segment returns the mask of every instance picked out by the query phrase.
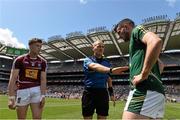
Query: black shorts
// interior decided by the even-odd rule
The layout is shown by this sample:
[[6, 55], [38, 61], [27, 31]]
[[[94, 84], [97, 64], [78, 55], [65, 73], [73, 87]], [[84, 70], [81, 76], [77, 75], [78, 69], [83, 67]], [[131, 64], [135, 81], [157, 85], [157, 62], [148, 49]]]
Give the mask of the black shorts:
[[91, 89], [85, 89], [83, 93], [82, 100], [82, 115], [86, 117], [91, 116], [94, 114], [94, 110], [96, 109], [96, 113], [99, 115], [104, 116], [108, 116], [109, 104], [109, 97], [108, 92], [106, 88], [95, 88]]

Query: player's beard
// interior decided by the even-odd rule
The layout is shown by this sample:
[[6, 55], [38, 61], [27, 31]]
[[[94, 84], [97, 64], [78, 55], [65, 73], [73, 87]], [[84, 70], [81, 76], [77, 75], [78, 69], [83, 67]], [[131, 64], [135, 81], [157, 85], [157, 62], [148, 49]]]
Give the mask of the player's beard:
[[131, 39], [130, 38], [129, 32], [124, 32], [124, 37], [123, 35], [124, 38], [122, 39], [126, 42], [127, 42]]

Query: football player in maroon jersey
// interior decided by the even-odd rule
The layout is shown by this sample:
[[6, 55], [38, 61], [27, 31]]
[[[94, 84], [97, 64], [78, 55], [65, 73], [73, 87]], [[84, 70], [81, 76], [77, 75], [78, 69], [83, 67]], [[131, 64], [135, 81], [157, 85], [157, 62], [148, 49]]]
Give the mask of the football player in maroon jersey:
[[[14, 60], [11, 72], [8, 88], [9, 99], [8, 100], [8, 105], [9, 109], [15, 109], [16, 107], [17, 114], [17, 118], [20, 119], [26, 119], [27, 110], [29, 105], [31, 108], [32, 114], [32, 118], [35, 119], [41, 119], [43, 108], [45, 103], [46, 83], [47, 82], [46, 78], [46, 74], [47, 62], [42, 57], [38, 56], [42, 46], [42, 40], [37, 38], [34, 38], [29, 41], [29, 53], [18, 57]], [[15, 91], [16, 86], [17, 87], [17, 91]]]

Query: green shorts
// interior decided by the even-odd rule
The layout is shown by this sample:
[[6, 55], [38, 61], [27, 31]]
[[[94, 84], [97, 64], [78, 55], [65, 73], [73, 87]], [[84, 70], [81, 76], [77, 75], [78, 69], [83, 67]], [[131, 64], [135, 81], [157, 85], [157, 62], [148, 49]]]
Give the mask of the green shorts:
[[126, 105], [124, 109], [124, 111], [128, 111], [131, 112], [145, 116], [152, 118], [163, 118], [164, 114], [165, 97], [164, 95], [155, 91], [149, 91], [151, 90], [143, 91], [139, 91], [136, 89], [129, 91], [129, 94]]

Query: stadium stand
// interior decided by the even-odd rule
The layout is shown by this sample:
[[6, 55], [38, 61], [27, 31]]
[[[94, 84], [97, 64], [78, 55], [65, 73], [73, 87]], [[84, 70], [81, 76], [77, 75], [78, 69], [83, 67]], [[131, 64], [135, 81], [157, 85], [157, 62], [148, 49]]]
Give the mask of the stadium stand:
[[[83, 84], [84, 77], [82, 63], [83, 65], [83, 58], [92, 55], [91, 47], [92, 43], [98, 39], [102, 40], [105, 45], [105, 52], [104, 56], [109, 60], [113, 67], [128, 65], [129, 64], [128, 53], [128, 43], [126, 43], [121, 39], [117, 39], [117, 35], [112, 31], [108, 31], [105, 26], [89, 29], [87, 35], [82, 34], [82, 32], [74, 32], [67, 34], [67, 38], [63, 38], [59, 35], [50, 37], [47, 42], [44, 41], [40, 55], [45, 58], [48, 62], [47, 81], [48, 79], [48, 92], [47, 96], [51, 97], [66, 98], [80, 98], [82, 94]], [[163, 41], [163, 46], [160, 58], [163, 62], [165, 64], [165, 68], [162, 74], [162, 80], [164, 85], [165, 85], [167, 97], [169, 101], [180, 101], [180, 17], [178, 13], [176, 19], [172, 21], [168, 19], [167, 15], [157, 16], [151, 17], [143, 20], [143, 24], [147, 29], [156, 33], [160, 36]], [[7, 84], [9, 79], [11, 67], [13, 62], [13, 59], [17, 56], [28, 51], [14, 48], [10, 49], [11, 48], [0, 43], [0, 93], [6, 94]], [[116, 98], [118, 99], [125, 100], [129, 90], [128, 82], [129, 74], [129, 70], [121, 75], [112, 75]]]

